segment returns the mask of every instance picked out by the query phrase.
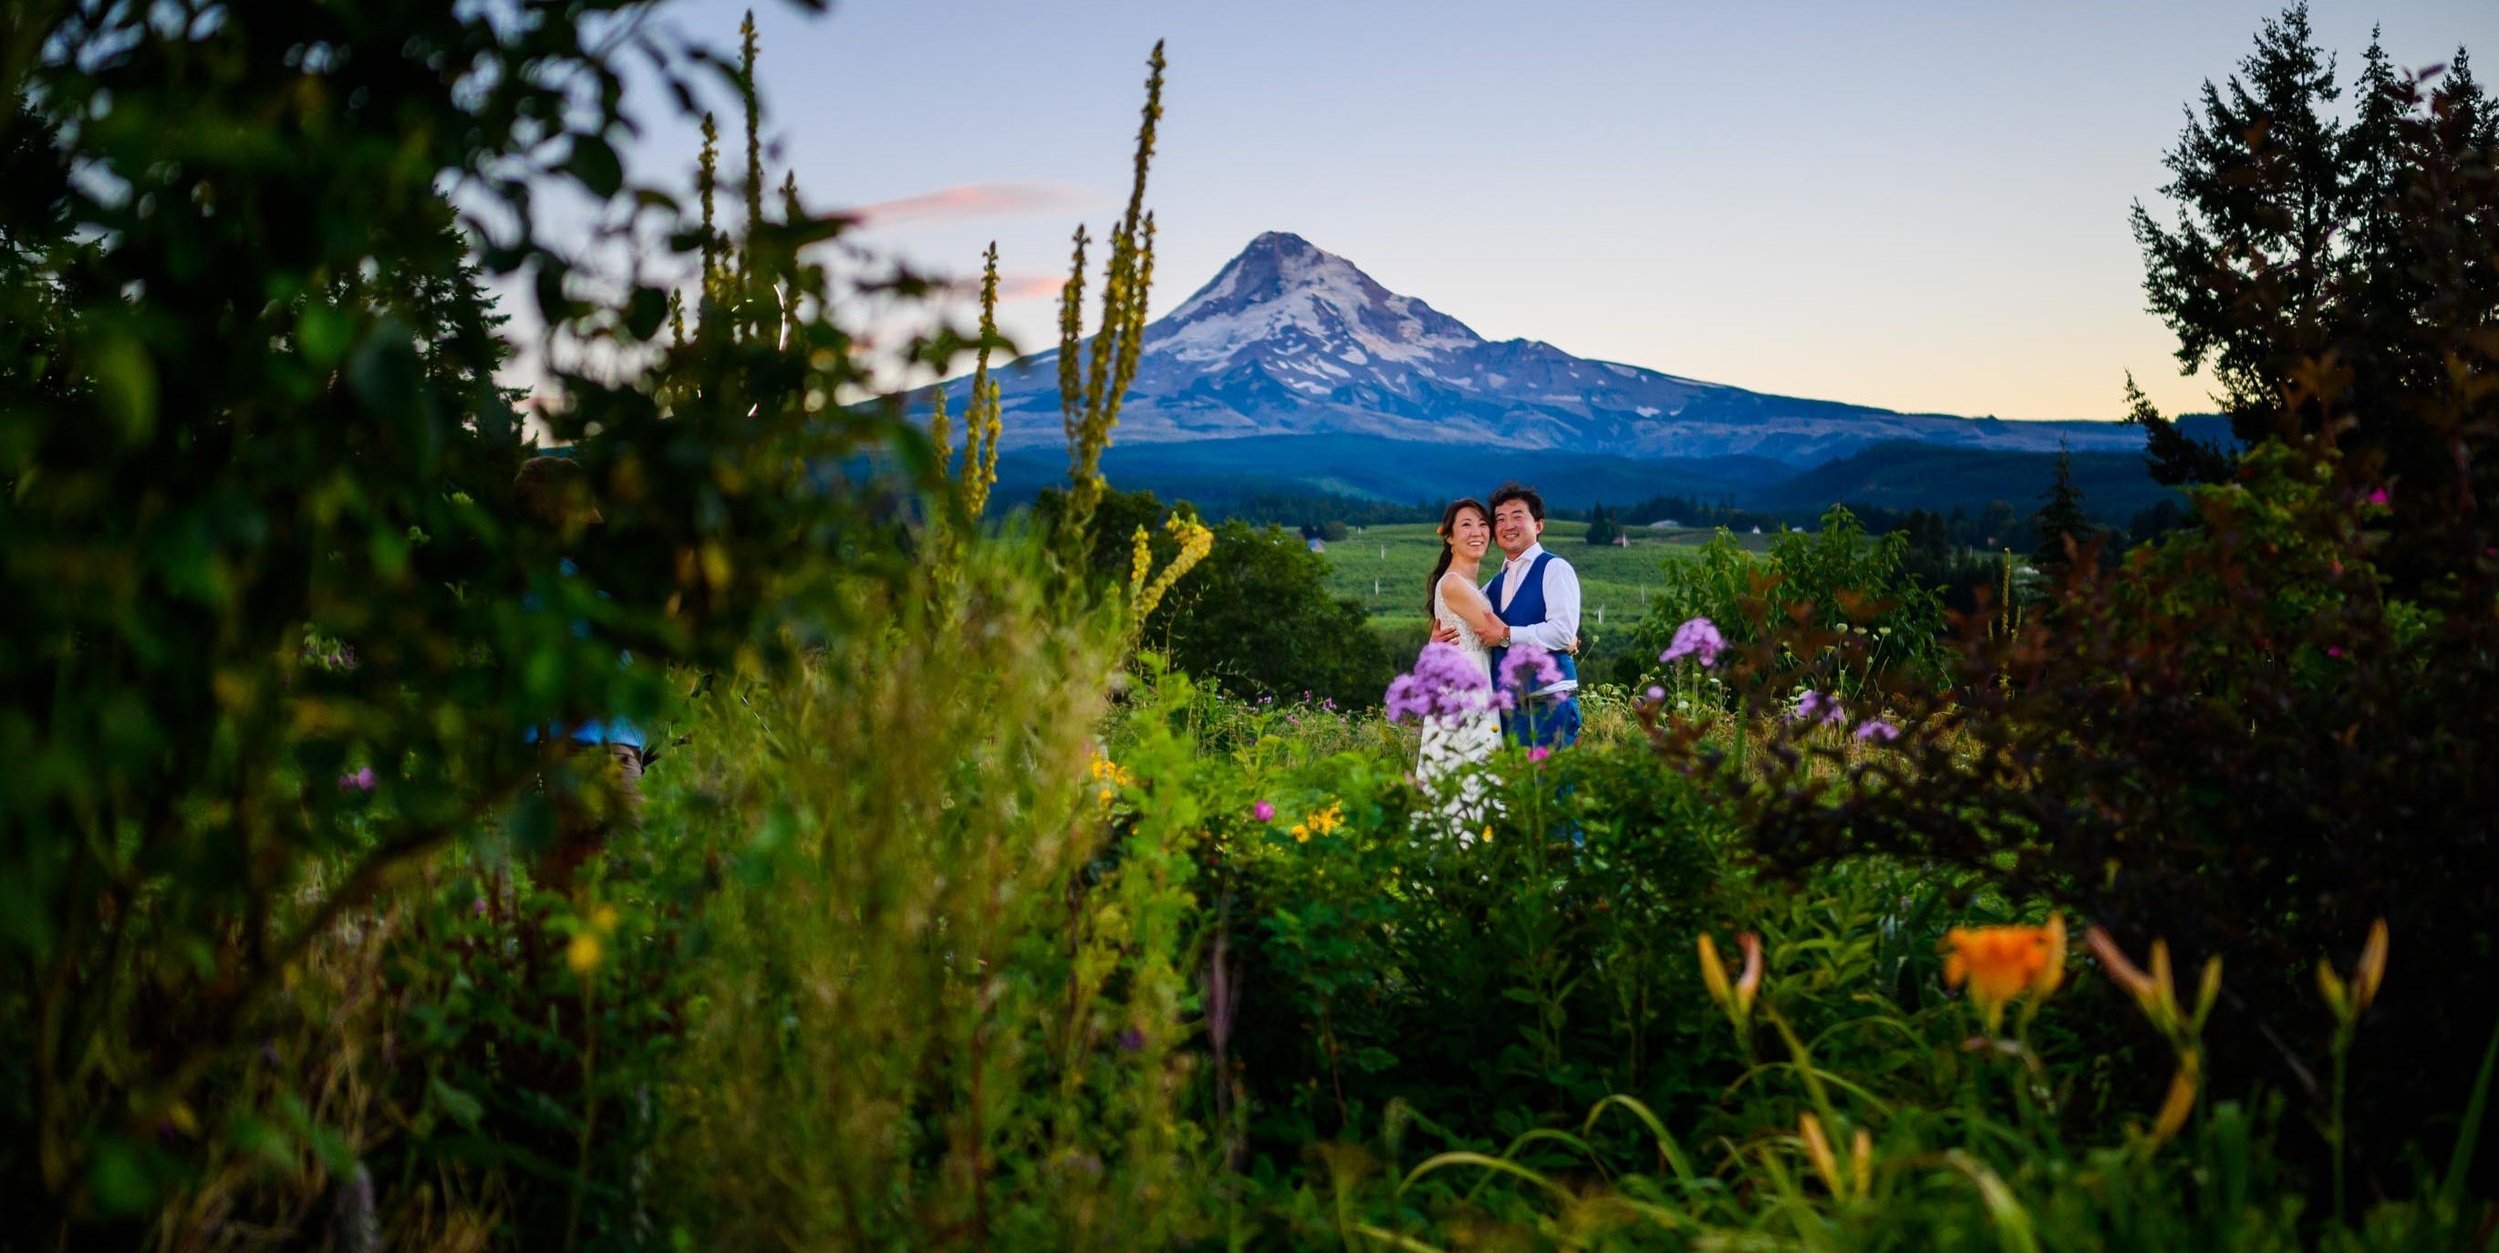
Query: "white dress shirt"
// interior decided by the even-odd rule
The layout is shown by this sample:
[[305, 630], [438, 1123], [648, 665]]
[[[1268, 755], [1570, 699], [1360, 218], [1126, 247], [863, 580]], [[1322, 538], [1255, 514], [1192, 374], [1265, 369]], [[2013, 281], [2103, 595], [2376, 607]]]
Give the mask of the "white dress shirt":
[[[1581, 610], [1581, 588], [1575, 572], [1567, 561], [1557, 556], [1547, 563], [1541, 581], [1547, 616], [1540, 622], [1511, 628], [1510, 643], [1531, 643], [1551, 653], [1567, 653], [1578, 635]], [[1507, 611], [1527, 570], [1545, 551], [1538, 542], [1514, 558], [1507, 559], [1496, 582], [1494, 599], [1498, 609]], [[1537, 695], [1575, 692], [1577, 681], [1565, 678], [1539, 690]]]

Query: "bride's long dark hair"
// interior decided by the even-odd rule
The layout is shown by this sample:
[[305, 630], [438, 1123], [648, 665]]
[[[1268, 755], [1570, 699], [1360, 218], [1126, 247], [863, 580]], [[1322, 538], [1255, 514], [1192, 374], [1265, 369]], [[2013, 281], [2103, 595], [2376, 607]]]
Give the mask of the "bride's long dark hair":
[[1427, 583], [1426, 592], [1426, 619], [1436, 617], [1438, 607], [1435, 599], [1437, 586], [1452, 564], [1454, 555], [1451, 545], [1451, 537], [1455, 521], [1462, 510], [1472, 509], [1490, 526], [1489, 510], [1479, 501], [1470, 497], [1455, 500], [1447, 506], [1436, 530], [1443, 542], [1441, 553]]

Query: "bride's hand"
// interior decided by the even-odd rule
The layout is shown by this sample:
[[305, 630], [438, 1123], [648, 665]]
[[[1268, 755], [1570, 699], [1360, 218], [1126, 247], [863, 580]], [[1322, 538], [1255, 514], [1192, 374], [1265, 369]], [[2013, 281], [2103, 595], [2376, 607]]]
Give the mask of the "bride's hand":
[[1458, 632], [1444, 624], [1436, 624], [1431, 636], [1431, 641], [1435, 643], [1454, 645], [1458, 642]]

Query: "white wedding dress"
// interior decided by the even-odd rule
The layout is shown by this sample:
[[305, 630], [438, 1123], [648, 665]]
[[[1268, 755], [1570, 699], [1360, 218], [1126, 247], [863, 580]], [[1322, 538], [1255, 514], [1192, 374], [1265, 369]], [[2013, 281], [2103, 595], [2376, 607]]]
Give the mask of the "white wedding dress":
[[1471, 842], [1493, 808], [1481, 767], [1499, 748], [1503, 739], [1498, 712], [1489, 704], [1492, 674], [1489, 648], [1473, 628], [1447, 605], [1437, 586], [1433, 598], [1436, 622], [1456, 632], [1456, 646], [1486, 678], [1486, 704], [1471, 714], [1427, 717], [1423, 720], [1417, 776], [1458, 840]]

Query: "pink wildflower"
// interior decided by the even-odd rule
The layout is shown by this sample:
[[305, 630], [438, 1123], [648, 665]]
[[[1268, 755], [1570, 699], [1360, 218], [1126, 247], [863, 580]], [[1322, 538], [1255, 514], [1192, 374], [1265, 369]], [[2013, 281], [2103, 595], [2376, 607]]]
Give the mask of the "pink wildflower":
[[1695, 617], [1678, 626], [1669, 647], [1660, 655], [1661, 662], [1671, 663], [1685, 656], [1695, 656], [1703, 667], [1712, 666], [1719, 655], [1727, 646], [1722, 635], [1708, 617]]
[[1272, 821], [1276, 812], [1275, 808], [1270, 801], [1262, 799], [1255, 803], [1252, 812], [1257, 821], [1264, 823]]
[[1562, 678], [1560, 668], [1545, 650], [1533, 644], [1522, 643], [1510, 647], [1502, 661], [1502, 687], [1525, 693], [1532, 693]]
[[1807, 691], [1789, 716], [1790, 720], [1798, 722], [1838, 724], [1845, 720], [1845, 713], [1840, 701], [1834, 696], [1818, 691]]
[[1551, 751], [1549, 747], [1540, 745], [1531, 748], [1528, 753], [1528, 760], [1532, 763], [1541, 763], [1550, 757]]
[[337, 782], [338, 787], [343, 791], [371, 792], [376, 788], [377, 776], [369, 764], [350, 774], [340, 776]]
[[1395, 678], [1386, 692], [1386, 714], [1391, 721], [1465, 718], [1497, 705], [1488, 677], [1463, 652], [1447, 644], [1431, 643], [1424, 647], [1412, 670]]

